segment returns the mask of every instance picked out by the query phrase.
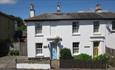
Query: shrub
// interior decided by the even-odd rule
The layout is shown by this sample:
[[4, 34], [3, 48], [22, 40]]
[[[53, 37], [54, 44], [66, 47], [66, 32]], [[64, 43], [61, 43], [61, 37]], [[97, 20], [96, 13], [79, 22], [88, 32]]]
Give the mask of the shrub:
[[104, 55], [100, 55], [98, 56], [93, 58], [94, 61], [97, 61], [108, 62], [109, 58], [106, 54], [102, 54]]
[[13, 56], [18, 56], [19, 55], [19, 51], [17, 50], [14, 49], [10, 50], [9, 54]]
[[19, 51], [17, 50], [15, 50], [14, 53], [14, 55], [19, 55]]
[[92, 59], [92, 57], [87, 54], [81, 54], [74, 56], [75, 61], [76, 60], [87, 61]]
[[64, 49], [61, 49], [60, 54], [60, 59], [72, 59], [72, 57], [70, 49], [66, 48], [62, 48]]

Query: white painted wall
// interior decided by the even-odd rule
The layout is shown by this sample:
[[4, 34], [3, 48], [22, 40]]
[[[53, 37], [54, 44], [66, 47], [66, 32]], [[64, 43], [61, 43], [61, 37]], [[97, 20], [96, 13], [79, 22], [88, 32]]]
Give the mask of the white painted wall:
[[[106, 21], [109, 26], [110, 32], [107, 28], [106, 31], [106, 45], [107, 47], [115, 49], [115, 30], [112, 30], [112, 27], [111, 22], [113, 21], [108, 20], [110, 21]], [[112, 31], [114, 32], [111, 32]]]
[[36, 11], [32, 10], [30, 12], [30, 17], [34, 17], [35, 16], [35, 12]]
[[35, 53], [36, 53], [35, 50], [35, 38], [34, 40], [35, 36], [35, 28], [34, 23], [28, 23], [27, 26], [27, 45], [28, 57], [35, 57], [36, 56]]
[[50, 64], [34, 64], [22, 63], [18, 63], [17, 65], [16, 63], [16, 68], [19, 69], [50, 69]]
[[[80, 42], [79, 51], [80, 52], [75, 54], [83, 53], [86, 53], [90, 55], [93, 55], [93, 41], [100, 41], [99, 50], [99, 54], [101, 54], [105, 53], [105, 47], [106, 45], [110, 47], [114, 48], [115, 42], [114, 44], [115, 40], [115, 33], [109, 34], [106, 27], [106, 24], [111, 24], [111, 22], [106, 20], [99, 20], [100, 24], [99, 32], [97, 33], [93, 33], [93, 24], [94, 20], [73, 20], [69, 21], [69, 20], [67, 21], [47, 21], [39, 22], [37, 23], [41, 23], [43, 27], [43, 31], [42, 34], [36, 35], [35, 34], [35, 27], [34, 22], [27, 23], [27, 31], [28, 35], [27, 33], [28, 39], [27, 37], [28, 41], [28, 57], [36, 57], [35, 48], [35, 43], [43, 43], [44, 46], [48, 46], [48, 45], [50, 41], [47, 40], [47, 38], [56, 37], [58, 36], [62, 38], [61, 44], [63, 45], [63, 48], [68, 48], [72, 51], [70, 52], [74, 55], [76, 55], [72, 53], [73, 52], [72, 47], [72, 42]], [[72, 22], [74, 21], [78, 21], [80, 25], [79, 29], [79, 33], [73, 34], [72, 33]], [[46, 48], [43, 47], [43, 53], [44, 57], [50, 57], [50, 52], [48, 47]], [[85, 48], [85, 46], [89, 46], [89, 48]], [[94, 38], [91, 38], [92, 37]], [[59, 57], [59, 54], [58, 55]]]

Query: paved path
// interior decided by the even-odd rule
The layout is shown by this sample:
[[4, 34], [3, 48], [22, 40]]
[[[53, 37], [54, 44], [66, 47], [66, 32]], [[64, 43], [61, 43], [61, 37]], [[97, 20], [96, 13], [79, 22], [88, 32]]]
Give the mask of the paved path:
[[0, 69], [5, 68], [15, 68], [15, 61], [16, 57], [14, 56], [7, 56], [3, 57], [0, 57]]

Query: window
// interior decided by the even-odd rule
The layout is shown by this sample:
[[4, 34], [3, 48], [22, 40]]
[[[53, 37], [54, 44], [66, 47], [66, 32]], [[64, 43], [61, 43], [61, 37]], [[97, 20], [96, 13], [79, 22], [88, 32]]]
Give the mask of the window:
[[35, 26], [35, 32], [38, 33], [42, 33], [42, 25], [40, 23], [36, 23]]
[[36, 43], [36, 54], [42, 54], [42, 43]]
[[79, 23], [77, 22], [73, 22], [72, 25], [72, 33], [74, 33], [78, 32], [79, 28]]
[[73, 42], [73, 53], [78, 53], [79, 51], [79, 42]]
[[94, 25], [93, 23], [94, 29], [93, 28], [94, 31], [92, 32], [99, 32], [99, 22], [98, 21], [94, 21]]
[[115, 30], [115, 21], [112, 21], [112, 30]]

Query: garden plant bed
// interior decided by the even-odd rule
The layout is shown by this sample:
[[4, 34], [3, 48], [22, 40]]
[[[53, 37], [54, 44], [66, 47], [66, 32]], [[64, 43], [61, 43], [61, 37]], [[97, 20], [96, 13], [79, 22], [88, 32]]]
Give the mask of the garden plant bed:
[[61, 59], [60, 62], [60, 68], [106, 68], [106, 63], [102, 61], [93, 61], [91, 60], [87, 61], [83, 61], [72, 59], [65, 59], [67, 60], [63, 59], [65, 60]]

